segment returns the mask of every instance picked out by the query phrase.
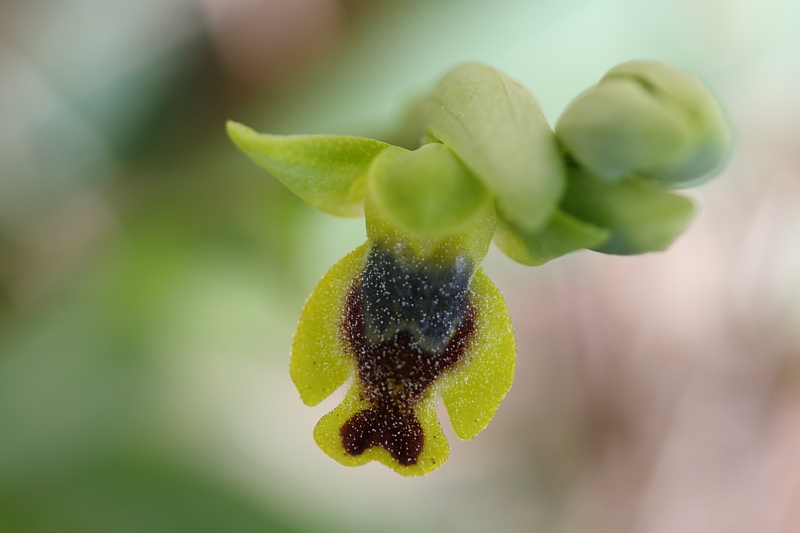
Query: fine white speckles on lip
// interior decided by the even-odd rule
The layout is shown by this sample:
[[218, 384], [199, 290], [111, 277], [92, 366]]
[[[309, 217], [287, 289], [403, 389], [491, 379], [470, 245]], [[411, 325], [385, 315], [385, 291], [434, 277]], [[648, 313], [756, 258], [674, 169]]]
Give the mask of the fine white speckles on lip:
[[406, 247], [395, 244], [390, 247], [377, 245], [370, 251], [363, 277], [363, 306], [366, 341], [372, 344], [390, 341], [402, 332], [408, 332], [423, 351], [432, 354], [440, 354], [458, 327], [466, 310], [467, 290], [474, 268], [473, 263], [465, 256], [459, 255], [448, 265], [439, 265], [417, 260], [413, 262], [396, 253], [406, 251]]

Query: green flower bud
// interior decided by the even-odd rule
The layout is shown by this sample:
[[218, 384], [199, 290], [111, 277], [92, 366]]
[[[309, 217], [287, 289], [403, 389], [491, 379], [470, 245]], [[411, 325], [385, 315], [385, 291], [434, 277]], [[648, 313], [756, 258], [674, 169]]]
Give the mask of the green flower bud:
[[720, 171], [727, 161], [731, 146], [731, 134], [728, 122], [716, 99], [696, 77], [683, 71], [655, 62], [636, 61], [620, 65], [612, 69], [594, 86], [575, 99], [563, 114], [556, 127], [557, 136], [565, 148], [580, 165], [597, 177], [609, 181], [615, 181], [631, 174], [646, 176], [672, 188], [684, 187], [701, 183]]

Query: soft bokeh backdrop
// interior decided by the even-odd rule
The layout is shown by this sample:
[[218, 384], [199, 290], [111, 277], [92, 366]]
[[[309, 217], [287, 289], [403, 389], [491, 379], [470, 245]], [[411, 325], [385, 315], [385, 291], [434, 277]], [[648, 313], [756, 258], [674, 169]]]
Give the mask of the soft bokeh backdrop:
[[[800, 3], [792, 0], [183, 0], [7, 0], [0, 3], [0, 531], [14, 533], [175, 532], [405, 532], [790, 533], [800, 530], [800, 117]], [[362, 221], [339, 220], [314, 212], [236, 151], [224, 135], [223, 120], [231, 118], [272, 133], [349, 133], [396, 141], [406, 108], [450, 67], [462, 61], [482, 60], [515, 76], [537, 95], [552, 125], [569, 101], [617, 63], [640, 58], [661, 60], [697, 73], [720, 96], [737, 128], [738, 147], [726, 173], [691, 193], [704, 207], [696, 223], [668, 252], [638, 257], [611, 257], [583, 251], [539, 268], [521, 267], [493, 249], [484, 265], [506, 296], [519, 338], [517, 383], [488, 429], [469, 444], [452, 439], [449, 463], [425, 479], [404, 479], [377, 465], [348, 470], [324, 456], [312, 442], [312, 427], [336, 399], [312, 409], [303, 406], [287, 375], [290, 340], [303, 301], [326, 269], [365, 238]]]

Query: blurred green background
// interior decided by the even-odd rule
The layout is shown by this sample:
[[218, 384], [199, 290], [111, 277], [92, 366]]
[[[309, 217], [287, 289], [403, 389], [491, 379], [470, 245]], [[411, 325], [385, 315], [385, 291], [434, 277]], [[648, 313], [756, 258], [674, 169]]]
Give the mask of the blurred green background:
[[[0, 0], [0, 531], [9, 533], [180, 532], [397, 532], [791, 533], [800, 530], [800, 132], [800, 3], [792, 0], [427, 0]], [[326, 269], [365, 239], [362, 221], [333, 219], [308, 208], [234, 149], [222, 127], [228, 117], [271, 133], [348, 133], [395, 141], [407, 106], [459, 61], [483, 60], [519, 79], [537, 95], [552, 125], [569, 101], [617, 63], [640, 58], [665, 61], [698, 74], [720, 96], [737, 128], [738, 148], [726, 173], [692, 193], [703, 205], [702, 215], [668, 253], [616, 258], [583, 251], [536, 269], [516, 265], [494, 248], [484, 266], [506, 296], [520, 343], [517, 382], [488, 430], [468, 444], [451, 437], [452, 457], [439, 471], [423, 479], [404, 479], [377, 465], [347, 470], [326, 457], [313, 443], [311, 429], [336, 399], [312, 409], [303, 406], [288, 377], [289, 346], [302, 303]]]

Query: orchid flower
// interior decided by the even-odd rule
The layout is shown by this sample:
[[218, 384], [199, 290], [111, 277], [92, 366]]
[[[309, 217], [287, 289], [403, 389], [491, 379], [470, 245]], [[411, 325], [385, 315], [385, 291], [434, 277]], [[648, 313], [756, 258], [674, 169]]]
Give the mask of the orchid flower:
[[305, 404], [316, 405], [349, 381], [349, 388], [341, 404], [321, 419], [313, 434], [322, 451], [348, 467], [377, 461], [406, 476], [425, 475], [442, 465], [450, 451], [435, 412], [436, 400], [441, 396], [457, 437], [470, 440], [488, 425], [513, 381], [516, 353], [513, 329], [502, 296], [479, 266], [493, 240], [508, 256], [524, 264], [537, 265], [582, 248], [625, 254], [662, 250], [683, 231], [694, 212], [693, 202], [666, 189], [692, 183], [720, 169], [730, 147], [727, 123], [714, 98], [692, 76], [661, 64], [640, 62], [619, 66], [569, 107], [553, 133], [533, 95], [509, 76], [483, 64], [465, 64], [450, 71], [423, 104], [420, 148], [409, 150], [371, 139], [333, 135], [262, 135], [236, 121], [227, 125], [233, 143], [311, 206], [336, 216], [366, 216], [367, 241], [327, 271], [304, 306], [292, 346], [291, 376]]

